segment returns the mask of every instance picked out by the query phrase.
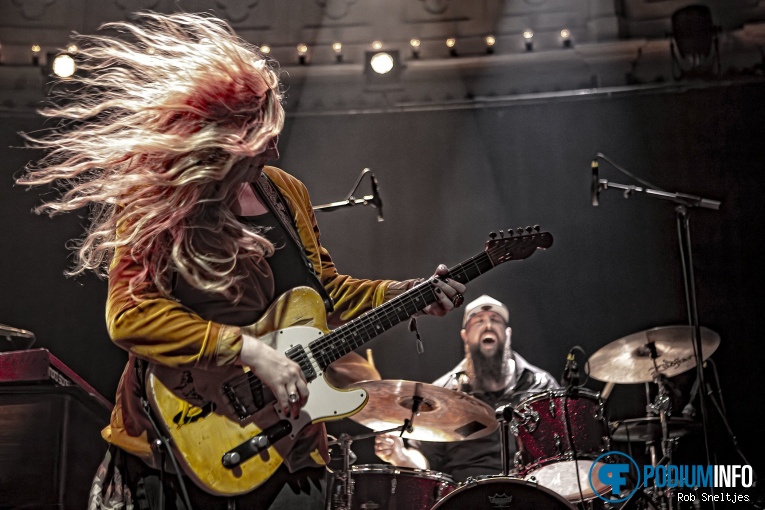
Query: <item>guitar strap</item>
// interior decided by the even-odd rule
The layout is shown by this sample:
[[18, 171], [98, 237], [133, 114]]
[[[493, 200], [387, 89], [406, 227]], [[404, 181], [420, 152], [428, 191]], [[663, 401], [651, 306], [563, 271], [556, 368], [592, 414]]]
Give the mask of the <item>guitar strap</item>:
[[285, 199], [279, 189], [268, 177], [263, 171], [259, 179], [254, 185], [257, 190], [279, 222], [284, 230], [289, 233], [289, 236], [296, 245], [303, 261], [307, 269], [308, 276], [311, 281], [313, 287], [318, 291], [322, 298], [327, 312], [331, 312], [334, 308], [334, 303], [321, 282], [313, 265], [306, 255], [305, 248], [299, 236], [295, 222]]
[[[170, 460], [178, 479], [178, 484], [186, 509], [193, 510], [190, 500], [183, 478], [182, 472], [171, 449], [170, 440], [160, 429], [154, 417], [149, 403], [145, 385], [147, 380], [145, 380], [148, 361], [135, 357], [135, 369], [141, 397], [141, 403], [144, 410], [158, 439], [157, 449], [160, 455], [160, 464], [159, 468], [160, 480], [158, 495], [158, 507], [164, 510], [165, 506], [164, 484], [165, 468], [165, 461], [166, 455]], [[152, 444], [152, 449], [156, 446]]]

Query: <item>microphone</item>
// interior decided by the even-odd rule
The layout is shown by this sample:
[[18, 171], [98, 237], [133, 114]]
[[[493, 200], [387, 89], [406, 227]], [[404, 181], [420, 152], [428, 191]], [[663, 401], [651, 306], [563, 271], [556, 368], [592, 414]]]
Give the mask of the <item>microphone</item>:
[[383, 214], [383, 208], [382, 199], [380, 194], [379, 185], [377, 180], [374, 174], [370, 173], [371, 180], [372, 184], [372, 198], [371, 202], [378, 210], [378, 222], [384, 221]]
[[591, 196], [592, 206], [597, 207], [599, 204], [599, 199], [600, 189], [598, 167], [597, 155], [592, 161], [592, 173], [591, 192]]
[[697, 377], [692, 387], [690, 394], [689, 401], [682, 410], [682, 415], [686, 418], [691, 419], [695, 417], [696, 413], [696, 409], [693, 404], [696, 398], [700, 386], [698, 377]]
[[579, 382], [578, 366], [575, 360], [575, 358], [572, 352], [569, 352], [567, 356], [566, 363], [563, 373], [560, 380], [560, 385], [568, 387], [577, 386]]

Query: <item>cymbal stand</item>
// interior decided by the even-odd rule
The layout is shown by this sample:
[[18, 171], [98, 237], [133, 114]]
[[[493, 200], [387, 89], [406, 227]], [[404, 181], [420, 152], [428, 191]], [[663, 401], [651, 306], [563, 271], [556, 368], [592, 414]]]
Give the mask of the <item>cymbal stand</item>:
[[[694, 353], [696, 360], [697, 377], [702, 389], [706, 388], [704, 380], [702, 343], [696, 296], [689, 214], [690, 210], [699, 209], [719, 210], [722, 202], [683, 193], [669, 192], [659, 189], [650, 189], [651, 184], [638, 178], [612, 162], [609, 158], [602, 153], [598, 153], [593, 163], [593, 205], [598, 205], [598, 197], [601, 190], [618, 189], [623, 191], [624, 197], [628, 198], [635, 193], [642, 193], [653, 198], [670, 201], [676, 204], [675, 209], [679, 248], [682, 267], [689, 324], [693, 329], [693, 337]], [[625, 185], [598, 178], [597, 165], [597, 159], [603, 159], [620, 171], [640, 182], [643, 186]], [[705, 453], [707, 465], [712, 464], [708, 432], [708, 419], [706, 397], [705, 392], [701, 391], [699, 395], [702, 428], [704, 436]], [[713, 498], [712, 509], [717, 508]]]
[[[654, 416], [658, 414], [661, 427], [661, 446], [662, 459], [657, 461], [656, 444], [652, 441], [649, 445], [652, 466], [656, 468], [659, 464], [671, 464], [673, 451], [675, 447], [675, 440], [669, 437], [669, 419], [672, 409], [672, 405], [664, 375], [655, 370], [654, 382], [658, 387], [658, 392], [653, 402], [647, 405], [646, 409], [649, 416]], [[658, 503], [661, 510], [672, 510], [674, 506], [674, 491], [671, 487], [663, 490], [655, 486], [644, 488], [644, 493], [654, 501]], [[655, 353], [653, 342], [649, 342], [649, 348]], [[656, 366], [654, 357], [654, 366]]]
[[[356, 441], [394, 432], [411, 432], [414, 418], [414, 412], [411, 419], [406, 419], [403, 425], [380, 431], [375, 431], [370, 433], [352, 436], [346, 433], [342, 433], [337, 440], [328, 443], [329, 446], [340, 445], [343, 458], [343, 468], [342, 472], [336, 475], [335, 479], [339, 485], [338, 490], [333, 490], [332, 499], [332, 510], [350, 510], [352, 505], [352, 500], [354, 492], [354, 482], [352, 476], [351, 463], [350, 459], [351, 451], [351, 444]], [[413, 409], [417, 409], [422, 401], [418, 396], [419, 402], [415, 401], [413, 405]]]

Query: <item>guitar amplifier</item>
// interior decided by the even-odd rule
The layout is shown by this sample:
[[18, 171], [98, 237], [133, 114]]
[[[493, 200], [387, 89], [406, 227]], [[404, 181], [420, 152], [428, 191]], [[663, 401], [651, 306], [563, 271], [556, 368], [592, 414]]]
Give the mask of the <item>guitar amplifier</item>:
[[85, 508], [92, 479], [105, 453], [108, 444], [100, 437], [100, 431], [109, 421], [112, 404], [63, 363], [45, 349], [0, 353], [0, 510], [15, 508], [58, 509]]

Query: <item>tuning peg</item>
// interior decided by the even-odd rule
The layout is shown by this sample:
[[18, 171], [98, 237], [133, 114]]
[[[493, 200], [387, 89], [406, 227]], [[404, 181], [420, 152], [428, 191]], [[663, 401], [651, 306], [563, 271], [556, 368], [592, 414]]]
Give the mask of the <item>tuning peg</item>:
[[505, 234], [503, 230], [500, 230], [499, 233], [500, 238], [504, 238]]
[[497, 235], [497, 233], [492, 231], [492, 232], [489, 233], [489, 237], [493, 240], [496, 239]]
[[512, 228], [508, 228], [507, 231], [509, 237], [513, 237], [514, 233], [513, 229]]
[[531, 226], [527, 226], [525, 230], [530, 234], [533, 232], [533, 228]]
[[542, 230], [541, 229], [540, 225], [534, 225], [533, 229], [538, 233]]
[[524, 229], [522, 227], [518, 227], [516, 230], [516, 232], [520, 235], [522, 235], [524, 233]]

